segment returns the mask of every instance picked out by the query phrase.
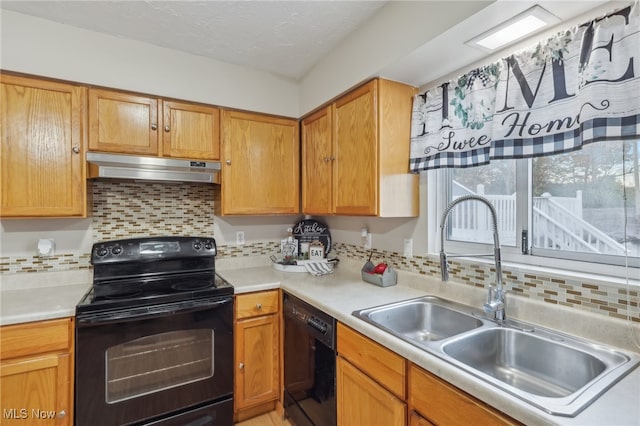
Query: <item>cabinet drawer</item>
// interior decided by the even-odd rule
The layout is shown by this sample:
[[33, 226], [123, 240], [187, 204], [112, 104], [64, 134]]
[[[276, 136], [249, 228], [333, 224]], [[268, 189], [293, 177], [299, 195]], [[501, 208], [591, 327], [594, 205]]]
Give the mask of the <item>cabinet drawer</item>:
[[4, 326], [0, 328], [0, 359], [7, 359], [27, 355], [31, 355], [55, 351], [65, 351], [69, 349], [71, 345], [71, 340], [73, 331], [71, 318], [69, 318], [46, 321]]
[[236, 295], [236, 319], [248, 318], [251, 317], [268, 314], [277, 313], [279, 309], [279, 295], [278, 290], [272, 290], [268, 291]]
[[387, 388], [402, 400], [404, 400], [406, 395], [405, 387], [406, 373], [406, 363], [405, 359], [388, 349], [338, 322], [337, 337], [337, 349], [339, 354], [343, 357], [347, 359], [361, 370]]
[[409, 406], [425, 417], [434, 424], [471, 424], [494, 425], [516, 425], [520, 423], [495, 410], [446, 382], [412, 364], [409, 370]]

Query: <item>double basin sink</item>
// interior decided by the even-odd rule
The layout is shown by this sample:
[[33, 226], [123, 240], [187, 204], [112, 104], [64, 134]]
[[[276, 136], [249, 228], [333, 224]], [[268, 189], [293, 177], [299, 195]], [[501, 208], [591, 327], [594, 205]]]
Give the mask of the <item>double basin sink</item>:
[[634, 353], [623, 351], [573, 337], [551, 330], [519, 322], [510, 321], [500, 324], [488, 319], [481, 310], [432, 296], [423, 297], [355, 311], [353, 315], [385, 331], [438, 357], [484, 381], [551, 414], [573, 417], [640, 363], [640, 356]]

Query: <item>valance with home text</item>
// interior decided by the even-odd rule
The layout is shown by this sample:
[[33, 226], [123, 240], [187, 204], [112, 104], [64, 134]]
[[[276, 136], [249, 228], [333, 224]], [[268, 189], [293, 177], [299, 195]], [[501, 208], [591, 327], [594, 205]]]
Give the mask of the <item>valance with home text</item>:
[[491, 159], [526, 158], [572, 151], [592, 142], [612, 140], [638, 139], [640, 135], [640, 29], [639, 6], [635, 5], [562, 32], [530, 49], [523, 50], [499, 61], [471, 71], [462, 76], [415, 96], [412, 117], [410, 167], [413, 172], [446, 167], [470, 167], [489, 163]]

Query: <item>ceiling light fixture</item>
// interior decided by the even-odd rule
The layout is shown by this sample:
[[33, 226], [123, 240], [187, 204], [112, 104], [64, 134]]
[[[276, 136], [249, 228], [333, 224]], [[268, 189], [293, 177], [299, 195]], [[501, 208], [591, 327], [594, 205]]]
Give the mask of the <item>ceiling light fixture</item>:
[[537, 32], [544, 28], [560, 22], [560, 19], [540, 6], [536, 5], [493, 28], [466, 42], [466, 44], [488, 51], [493, 51], [497, 49], [508, 45], [520, 40]]

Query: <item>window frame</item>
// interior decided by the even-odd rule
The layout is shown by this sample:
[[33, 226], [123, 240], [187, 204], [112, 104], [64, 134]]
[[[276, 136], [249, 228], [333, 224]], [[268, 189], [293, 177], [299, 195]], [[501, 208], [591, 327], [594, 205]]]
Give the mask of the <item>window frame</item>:
[[[531, 241], [533, 192], [532, 188], [533, 178], [532, 159], [518, 159], [516, 166], [516, 246], [506, 246], [501, 242], [501, 253], [503, 262], [555, 269], [565, 271], [603, 275], [624, 278], [628, 276], [629, 272], [628, 268], [640, 268], [640, 258], [634, 257], [583, 253], [537, 248], [533, 247]], [[428, 219], [429, 229], [435, 229], [434, 234], [428, 238], [429, 252], [437, 253], [441, 250], [440, 243], [440, 238], [442, 214], [449, 202], [451, 191], [452, 169], [428, 170], [428, 191], [432, 195], [427, 197], [431, 206], [435, 201], [434, 213]], [[450, 240], [445, 236], [445, 252], [451, 255], [492, 253], [493, 243], [466, 242]], [[522, 231], [527, 231], [529, 236], [526, 255], [522, 249]], [[603, 273], [603, 265], [608, 269]], [[481, 258], [472, 258], [482, 262]], [[487, 257], [488, 262], [492, 261]]]

